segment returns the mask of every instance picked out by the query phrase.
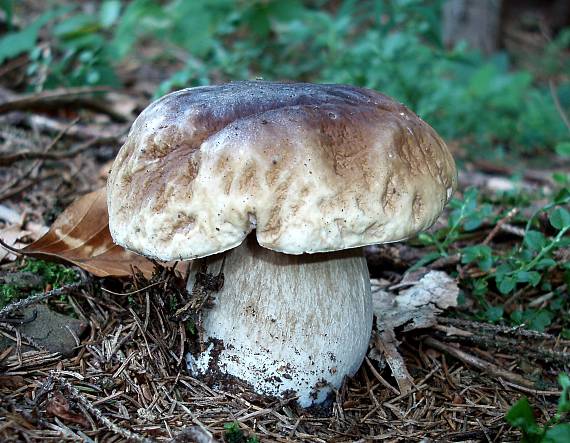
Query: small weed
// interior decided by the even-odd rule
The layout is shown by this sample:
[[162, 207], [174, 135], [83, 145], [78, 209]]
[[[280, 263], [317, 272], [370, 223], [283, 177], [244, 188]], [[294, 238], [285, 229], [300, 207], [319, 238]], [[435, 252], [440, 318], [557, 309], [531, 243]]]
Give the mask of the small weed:
[[48, 284], [55, 288], [68, 284], [76, 282], [78, 279], [77, 273], [72, 269], [62, 265], [35, 259], [28, 259], [21, 270], [23, 272], [31, 272], [40, 276], [46, 285]]
[[253, 436], [245, 437], [244, 433], [241, 429], [238, 422], [232, 422], [224, 424], [224, 441], [227, 443], [259, 443], [259, 438], [255, 435]]
[[506, 420], [514, 427], [522, 431], [522, 443], [565, 443], [570, 441], [570, 423], [561, 422], [570, 410], [570, 378], [565, 374], [560, 374], [559, 378], [559, 382], [562, 388], [562, 392], [558, 404], [557, 412], [547, 423], [542, 426], [537, 424], [532, 407], [531, 407], [527, 398], [523, 397], [513, 405], [506, 415]]
[[20, 292], [16, 286], [7, 284], [2, 284], [0, 287], [0, 308], [1, 308], [16, 300], [20, 297]]
[[420, 233], [419, 242], [432, 249], [414, 267], [424, 266], [437, 259], [459, 253], [463, 267], [471, 267], [477, 270], [476, 276], [466, 275], [461, 277], [463, 286], [478, 302], [481, 309], [475, 316], [490, 323], [505, 320], [505, 313], [502, 304], [490, 304], [488, 295], [491, 291], [501, 297], [513, 297], [517, 291], [532, 289], [553, 293], [547, 309], [534, 309], [516, 310], [510, 313], [508, 319], [514, 325], [524, 324], [531, 329], [543, 332], [556, 316], [557, 311], [561, 313], [567, 308], [567, 301], [561, 288], [570, 281], [570, 262], [557, 259], [557, 254], [563, 253], [570, 245], [570, 213], [567, 208], [570, 203], [570, 188], [563, 188], [544, 205], [534, 212], [527, 220], [517, 219], [517, 223], [526, 222], [522, 240], [507, 248], [494, 248], [492, 244], [472, 244], [464, 246], [481, 226], [493, 227], [508, 214], [512, 207], [523, 208], [530, 205], [531, 199], [509, 194], [496, 201], [485, 200], [476, 189], [472, 188], [465, 191], [463, 200], [453, 199], [450, 204], [451, 210], [447, 227], [431, 233]]

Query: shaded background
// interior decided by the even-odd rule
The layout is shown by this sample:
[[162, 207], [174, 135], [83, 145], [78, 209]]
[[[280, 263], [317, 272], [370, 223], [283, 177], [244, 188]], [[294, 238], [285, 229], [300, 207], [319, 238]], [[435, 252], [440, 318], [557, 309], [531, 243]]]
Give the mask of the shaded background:
[[1, 83], [11, 88], [41, 90], [64, 86], [97, 85], [131, 88], [154, 98], [176, 88], [254, 78], [355, 84], [376, 89], [399, 99], [431, 124], [448, 140], [461, 140], [460, 155], [467, 155], [477, 147], [485, 148], [485, 155], [500, 159], [514, 152], [525, 156], [550, 153], [568, 133], [552, 99], [555, 94], [562, 107], [570, 107], [569, 63], [570, 3], [563, 0], [454, 0], [446, 1], [428, 0], [308, 0], [244, 0], [161, 1], [155, 0], [70, 2], [66, 1], [2, 0], [4, 35], [0, 41]]

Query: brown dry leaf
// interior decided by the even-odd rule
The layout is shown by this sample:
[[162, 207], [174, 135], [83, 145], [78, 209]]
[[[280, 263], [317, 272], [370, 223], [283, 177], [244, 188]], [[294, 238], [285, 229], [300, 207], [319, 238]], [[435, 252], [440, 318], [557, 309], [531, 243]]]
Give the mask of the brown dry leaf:
[[99, 277], [114, 276], [128, 276], [132, 274], [132, 267], [137, 268], [147, 276], [151, 276], [154, 267], [153, 263], [144, 257], [128, 251], [118, 245], [114, 244], [108, 227], [108, 217], [105, 187], [77, 199], [58, 217], [49, 230], [43, 237], [19, 251], [25, 255], [46, 260], [71, 263]]
[[71, 412], [69, 403], [62, 393], [56, 392], [54, 396], [49, 400], [46, 408], [46, 412], [51, 415], [58, 417], [68, 422], [75, 423], [80, 425], [84, 427], [88, 427], [89, 423], [86, 418], [82, 415], [75, 413]]
[[21, 387], [26, 385], [25, 379], [20, 375], [0, 375], [0, 387], [4, 387], [6, 388], [15, 390]]
[[[20, 225], [11, 225], [6, 228], [0, 230], [0, 238], [3, 242], [9, 246], [17, 246], [19, 240], [28, 235], [31, 234], [31, 231], [27, 231], [22, 229]], [[16, 255], [5, 249], [0, 248], [0, 262], [5, 260], [12, 261], [17, 259]]]

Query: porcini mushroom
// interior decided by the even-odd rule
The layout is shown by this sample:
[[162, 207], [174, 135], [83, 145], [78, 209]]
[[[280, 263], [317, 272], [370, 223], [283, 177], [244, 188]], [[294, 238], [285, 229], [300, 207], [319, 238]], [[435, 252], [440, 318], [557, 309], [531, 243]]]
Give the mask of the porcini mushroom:
[[197, 372], [215, 369], [250, 383], [257, 392], [279, 396], [294, 392], [301, 407], [322, 402], [332, 387], [339, 387], [344, 377], [354, 374], [362, 363], [371, 334], [372, 316], [369, 277], [361, 246], [403, 240], [433, 225], [456, 187], [456, 168], [449, 150], [433, 129], [401, 104], [375, 91], [350, 86], [247, 81], [181, 90], [167, 95], [148, 106], [134, 123], [127, 140], [117, 156], [108, 183], [109, 226], [115, 242], [129, 249], [160, 260], [194, 259], [193, 268], [217, 272], [224, 261], [225, 286], [214, 294], [213, 306], [203, 313], [203, 337], [210, 345], [205, 352], [189, 359]]

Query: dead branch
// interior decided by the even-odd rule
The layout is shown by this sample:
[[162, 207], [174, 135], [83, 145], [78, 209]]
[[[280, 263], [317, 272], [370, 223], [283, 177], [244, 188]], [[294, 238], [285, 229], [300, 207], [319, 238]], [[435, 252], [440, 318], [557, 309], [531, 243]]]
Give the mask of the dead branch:
[[10, 313], [15, 310], [23, 308], [49, 298], [56, 297], [81, 288], [85, 286], [87, 282], [84, 281], [74, 283], [65, 285], [47, 292], [36, 294], [9, 304], [0, 310], [0, 322]]
[[449, 354], [466, 364], [482, 371], [494, 377], [499, 377], [528, 388], [534, 389], [534, 383], [521, 376], [480, 358], [472, 355], [458, 348], [441, 342], [431, 337], [424, 337], [423, 343], [435, 349]]
[[560, 341], [556, 336], [518, 328], [512, 328], [464, 320], [445, 318], [440, 318], [434, 334], [438, 340], [449, 342], [459, 342], [482, 347], [486, 349], [492, 349], [538, 359], [550, 363], [556, 363], [562, 366], [570, 364], [570, 353], [567, 349], [570, 345], [569, 341]]
[[494, 238], [506, 223], [507, 223], [519, 212], [518, 208], [512, 208], [504, 217], [497, 222], [497, 223], [485, 238], [482, 243], [484, 245], [488, 245]]
[[70, 150], [61, 152], [51, 152], [26, 150], [4, 156], [0, 156], [0, 167], [4, 167], [9, 166], [19, 161], [40, 159], [43, 160], [58, 160], [70, 158], [82, 153], [95, 146], [110, 143], [116, 142], [117, 138], [116, 136], [109, 136], [107, 137], [99, 137], [83, 143]]
[[108, 87], [96, 86], [98, 87], [82, 87], [51, 91], [47, 91], [12, 97], [0, 104], [0, 114], [3, 114], [16, 111], [40, 111], [51, 110], [66, 106], [88, 109], [108, 115], [115, 120], [119, 122], [126, 122], [130, 120], [129, 116], [124, 115], [105, 104], [85, 95], [111, 91]]

